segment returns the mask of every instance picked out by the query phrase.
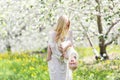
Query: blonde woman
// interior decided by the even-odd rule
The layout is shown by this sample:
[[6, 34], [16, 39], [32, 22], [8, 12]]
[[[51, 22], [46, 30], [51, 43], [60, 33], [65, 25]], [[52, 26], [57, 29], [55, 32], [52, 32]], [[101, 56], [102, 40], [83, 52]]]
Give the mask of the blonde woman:
[[[55, 30], [53, 30], [49, 32], [48, 49], [48, 58], [47, 56], [48, 65], [50, 76], [50, 80], [72, 80], [72, 72], [69, 68], [67, 64], [68, 63], [66, 63], [63, 61], [61, 60], [66, 57], [65, 56], [63, 53], [67, 50], [68, 47], [72, 46], [72, 34], [70, 30], [70, 22], [68, 18], [66, 17], [68, 16], [62, 15], [64, 16], [60, 16], [58, 20], [57, 26], [56, 26]], [[64, 41], [66, 41], [67, 40], [71, 41], [71, 44], [67, 45], [66, 48], [65, 47], [64, 50], [60, 44]]]

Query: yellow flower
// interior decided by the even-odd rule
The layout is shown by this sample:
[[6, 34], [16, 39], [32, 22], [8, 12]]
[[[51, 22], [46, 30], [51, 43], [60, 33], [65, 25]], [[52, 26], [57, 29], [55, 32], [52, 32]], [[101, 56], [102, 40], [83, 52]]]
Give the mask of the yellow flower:
[[110, 60], [108, 60], [107, 59], [106, 64], [110, 64]]
[[16, 59], [16, 62], [20, 62], [21, 59]]
[[32, 77], [36, 77], [36, 73], [32, 73], [31, 75]]
[[17, 69], [13, 69], [14, 73], [16, 70]]
[[1, 60], [2, 60], [1, 56], [0, 59]]
[[35, 68], [31, 66], [28, 68], [31, 70], [35, 70]]
[[36, 58], [33, 57], [32, 60], [33, 62], [36, 61]]
[[24, 64], [23, 62], [22, 66], [26, 65]]

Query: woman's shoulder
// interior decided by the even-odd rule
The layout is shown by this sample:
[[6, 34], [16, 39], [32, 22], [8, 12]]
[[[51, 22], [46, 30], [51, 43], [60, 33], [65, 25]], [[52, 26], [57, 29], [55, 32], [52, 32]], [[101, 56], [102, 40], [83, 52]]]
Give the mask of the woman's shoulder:
[[72, 35], [72, 30], [69, 30], [69, 35]]
[[56, 34], [56, 31], [52, 30], [51, 31], [50, 30], [48, 34], [52, 36]]
[[72, 30], [69, 30], [69, 33], [72, 33]]

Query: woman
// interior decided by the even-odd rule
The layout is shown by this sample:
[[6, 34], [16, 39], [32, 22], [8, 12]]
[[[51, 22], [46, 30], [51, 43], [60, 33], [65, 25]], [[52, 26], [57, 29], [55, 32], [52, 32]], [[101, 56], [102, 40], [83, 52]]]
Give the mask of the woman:
[[70, 30], [70, 22], [66, 16], [64, 15], [62, 16], [60, 16], [59, 20], [58, 18], [58, 23], [55, 30], [49, 32], [48, 48], [48, 58], [47, 56], [48, 65], [50, 76], [50, 80], [72, 80], [72, 72], [69, 68], [67, 64], [68, 63], [66, 63], [61, 59], [65, 58], [64, 54], [62, 54], [66, 51], [67, 47], [69, 47], [73, 45], [71, 44], [66, 47], [66, 49], [63, 49], [60, 44], [62, 42], [66, 40], [70, 40], [72, 44], [72, 34]]

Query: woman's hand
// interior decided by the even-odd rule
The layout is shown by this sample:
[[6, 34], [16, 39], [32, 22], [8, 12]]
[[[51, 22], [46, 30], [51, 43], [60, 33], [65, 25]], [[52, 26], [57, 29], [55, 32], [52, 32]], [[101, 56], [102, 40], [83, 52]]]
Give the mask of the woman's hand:
[[65, 51], [62, 46], [61, 44], [59, 47], [58, 45], [58, 48], [62, 54], [61, 58], [64, 58], [65, 56]]

